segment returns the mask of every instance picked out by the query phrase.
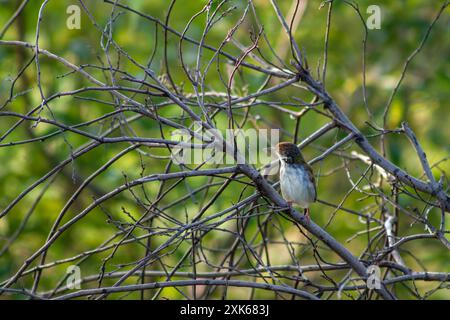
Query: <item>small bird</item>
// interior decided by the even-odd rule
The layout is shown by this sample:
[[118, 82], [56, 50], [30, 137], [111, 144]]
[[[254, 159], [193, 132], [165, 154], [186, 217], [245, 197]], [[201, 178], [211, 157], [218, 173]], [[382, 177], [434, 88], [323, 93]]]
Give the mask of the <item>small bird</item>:
[[275, 145], [275, 150], [281, 162], [280, 175], [280, 187], [283, 198], [287, 201], [290, 207], [294, 203], [304, 209], [304, 213], [309, 222], [310, 219], [310, 212], [309, 208], [310, 204], [316, 201], [317, 195], [314, 176], [312, 168], [304, 159], [300, 150], [295, 143], [282, 142]]

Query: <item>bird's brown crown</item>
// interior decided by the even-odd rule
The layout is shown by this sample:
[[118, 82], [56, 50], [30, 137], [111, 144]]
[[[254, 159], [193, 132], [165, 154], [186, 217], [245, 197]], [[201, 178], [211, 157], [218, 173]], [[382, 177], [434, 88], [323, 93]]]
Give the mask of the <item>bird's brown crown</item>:
[[281, 158], [282, 158], [288, 162], [304, 162], [303, 156], [302, 155], [299, 149], [296, 144], [288, 142], [280, 142], [275, 146], [275, 150]]

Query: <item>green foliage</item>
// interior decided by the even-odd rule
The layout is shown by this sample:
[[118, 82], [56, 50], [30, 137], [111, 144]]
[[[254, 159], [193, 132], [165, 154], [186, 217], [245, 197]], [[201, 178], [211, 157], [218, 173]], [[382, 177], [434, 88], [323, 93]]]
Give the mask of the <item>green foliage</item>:
[[[444, 12], [421, 52], [415, 57], [391, 106], [387, 126], [396, 130], [406, 120], [414, 130], [433, 165], [439, 162], [432, 170], [436, 177], [450, 170], [450, 136], [448, 110], [450, 80], [448, 14]], [[19, 202], [6, 218], [0, 219], [0, 250], [21, 225], [30, 210], [34, 211], [16, 240], [0, 258], [0, 281], [7, 279], [34, 252], [45, 243], [49, 231], [62, 207], [84, 179], [129, 145], [124, 142], [100, 146], [73, 161], [56, 178], [34, 209], [34, 203], [47, 186], [45, 182]], [[438, 9], [438, 3], [419, 1], [392, 1], [382, 3], [382, 29], [368, 31], [366, 61], [368, 106], [377, 125], [382, 123], [383, 111], [407, 58], [419, 44]], [[367, 135], [377, 133], [367, 125], [362, 92], [362, 45], [364, 30], [355, 11], [340, 1], [336, 1], [333, 12], [328, 55], [326, 88], [354, 123]], [[90, 139], [66, 132], [39, 142], [0, 148], [0, 206], [2, 210], [25, 189]], [[39, 41], [40, 46], [77, 65], [91, 64], [85, 69], [98, 79], [105, 79], [104, 72], [91, 66], [106, 62], [106, 51], [115, 65], [118, 61], [117, 50], [102, 51], [101, 31], [94, 26], [86, 14], [82, 13], [81, 30], [69, 30], [66, 26], [66, 7], [74, 1], [50, 1], [44, 12]], [[114, 222], [131, 223], [144, 213], [130, 192], [125, 192], [93, 211], [55, 242], [48, 254], [47, 261], [65, 259], [98, 247], [117, 232]], [[158, 75], [166, 72], [163, 60], [164, 33], [161, 26], [117, 7], [112, 37], [139, 64], [146, 65], [156, 49], [150, 68]], [[148, 149], [154, 158], [144, 157], [136, 151], [128, 153], [99, 176], [78, 198], [62, 221], [67, 222], [101, 195], [142, 175], [164, 172], [169, 154], [166, 150]], [[42, 111], [42, 116], [73, 125], [89, 121], [114, 110], [114, 106], [101, 102], [113, 100], [108, 92], [93, 91], [53, 100]], [[294, 37], [305, 51], [313, 74], [322, 68], [327, 5], [319, 11], [319, 1], [310, 1]], [[332, 219], [326, 230], [358, 256], [367, 245], [367, 234], [346, 240], [365, 227], [359, 218], [316, 202], [311, 209], [313, 221], [322, 226]], [[319, 176], [318, 183], [319, 198], [337, 205], [352, 187], [344, 170], [331, 171], [342, 164], [342, 158], [332, 155], [314, 167]], [[404, 261], [422, 271], [414, 255], [431, 271], [449, 272], [449, 254], [439, 241], [422, 240], [403, 246]], [[74, 90], [93, 85], [55, 61], [41, 56], [42, 87], [47, 97], [59, 92]], [[13, 79], [33, 55], [30, 50], [0, 45], [0, 105], [8, 99]], [[13, 95], [20, 95], [2, 111], [25, 113], [41, 104], [41, 97], [36, 82], [36, 70], [34, 63], [15, 85]], [[386, 156], [395, 164], [418, 178], [424, 173], [409, 142], [402, 136], [390, 135], [386, 142]], [[1, 40], [19, 40], [34, 43], [39, 1], [32, 1]], [[276, 51], [286, 44], [283, 31], [268, 1], [256, 1], [256, 9], [269, 41]], [[254, 121], [260, 127], [283, 128], [283, 140], [292, 140], [296, 120], [263, 104], [255, 113], [268, 122]], [[169, 208], [166, 213], [182, 221], [194, 217], [201, 206], [219, 189], [219, 185], [208, 192], [199, 192]], [[185, 93], [195, 93], [179, 63], [179, 37], [169, 33], [167, 51], [171, 76]], [[208, 1], [177, 1], [170, 19], [170, 27], [181, 32], [189, 19], [205, 5]], [[222, 211], [254, 191], [244, 188], [245, 184], [233, 182], [203, 215], [207, 215]], [[120, 248], [106, 265], [105, 272], [116, 270], [117, 266], [139, 260], [145, 253], [145, 248], [136, 242]], [[231, 94], [242, 96], [258, 89], [265, 79], [261, 74], [246, 69], [236, 76]], [[23, 123], [2, 144], [55, 133], [55, 127], [42, 123], [34, 127], [32, 121]], [[223, 21], [216, 23], [205, 42], [218, 48], [229, 29], [239, 20], [243, 10], [231, 10]], [[276, 228], [269, 224], [268, 235], [281, 242], [283, 233], [292, 241], [308, 242], [289, 221], [274, 214]], [[185, 180], [161, 201], [161, 207], [183, 198], [188, 191], [200, 188], [210, 181], [206, 176]], [[169, 1], [122, 1], [133, 8], [164, 21]], [[345, 134], [332, 131], [304, 150], [306, 159], [313, 159]], [[39, 290], [52, 289], [64, 276], [70, 261], [43, 272]], [[99, 27], [104, 29], [111, 15], [112, 5], [101, 1], [86, 1]], [[303, 139], [328, 121], [317, 114], [310, 111], [301, 121], [299, 139]], [[224, 231], [207, 234], [201, 241], [205, 247], [227, 249], [234, 238]], [[161, 137], [157, 121], [138, 118], [132, 126], [138, 136]], [[109, 249], [81, 262], [84, 276], [99, 273], [99, 267], [113, 250]], [[294, 96], [309, 102], [311, 95], [291, 87], [269, 94], [270, 101], [285, 101]], [[341, 205], [355, 211], [366, 210], [370, 203], [361, 193], [352, 193]], [[225, 87], [217, 75], [218, 67], [214, 62], [207, 74], [207, 90], [225, 92]], [[169, 246], [164, 252], [174, 251], [164, 262], [173, 267], [189, 247], [188, 241]], [[251, 45], [250, 35], [259, 33], [254, 24], [247, 22], [234, 36], [244, 45]], [[160, 183], [155, 182], [134, 189], [139, 198], [156, 199]], [[423, 233], [423, 227], [415, 225], [409, 217], [402, 215], [398, 225], [403, 234]], [[199, 40], [205, 27], [205, 15], [194, 20], [186, 35]], [[182, 45], [186, 65], [194, 65], [197, 57], [197, 47], [185, 41]], [[120, 67], [134, 77], [143, 78], [143, 71], [121, 55]], [[177, 119], [185, 116], [175, 104], [159, 108], [161, 116]], [[0, 26], [4, 25], [16, 9], [16, 2], [7, 1], [0, 12]], [[274, 264], [283, 264], [290, 259], [287, 249], [273, 245]], [[401, 206], [422, 212], [424, 204], [409, 197], [400, 197]], [[317, 263], [311, 253], [299, 247], [297, 251], [300, 265]], [[208, 13], [243, 5], [237, 1], [228, 2], [218, 9], [220, 1], [213, 0]], [[0, 135], [4, 134], [18, 119], [0, 116]], [[249, 240], [257, 232], [260, 218], [252, 218], [245, 233]], [[352, 181], [357, 181], [366, 168], [361, 164], [351, 164]], [[176, 289], [164, 289], [161, 297], [176, 299], [184, 297]], [[229, 299], [248, 298], [248, 293], [235, 288], [229, 291]], [[433, 289], [436, 283], [416, 282], [416, 286], [422, 292]], [[276, 62], [267, 45], [262, 40], [259, 49], [272, 61]], [[236, 57], [243, 53], [229, 42], [223, 48]], [[153, 238], [152, 248], [156, 248], [168, 238], [161, 233]], [[435, 208], [429, 213], [434, 226], [439, 226], [440, 213]], [[430, 297], [437, 299], [450, 299], [449, 291], [440, 290]], [[205, 49], [201, 60], [204, 68], [214, 54]], [[224, 113], [214, 120], [223, 130], [228, 123]], [[340, 261], [335, 254], [324, 251], [324, 260], [332, 262]], [[34, 278], [29, 273], [20, 284], [30, 288]], [[408, 297], [408, 290], [397, 287], [398, 298]], [[258, 292], [255, 298], [274, 298], [273, 293]], [[369, 1], [360, 1], [359, 6], [364, 17]], [[83, 130], [97, 135], [99, 127], [85, 126]], [[284, 12], [288, 11], [291, 1], [279, 1]], [[258, 263], [250, 257], [243, 267], [250, 268]], [[369, 140], [378, 149], [381, 143], [378, 136]], [[235, 228], [236, 221], [229, 221], [222, 229]], [[106, 127], [116, 124], [119, 118], [103, 123]], [[346, 272], [338, 271], [331, 274], [341, 279]], [[150, 281], [164, 281], [166, 277], [153, 276]], [[291, 56], [289, 47], [284, 58], [287, 65]], [[229, 70], [222, 64], [219, 69], [225, 76]], [[105, 279], [103, 285], [113, 284], [116, 279]], [[140, 293], [135, 291], [126, 298], [138, 298]], [[298, 107], [286, 105], [287, 110], [299, 111]], [[162, 190], [167, 190], [175, 181], [169, 181]], [[125, 284], [135, 284], [137, 279], [128, 279]], [[131, 86], [117, 77], [119, 85]], [[159, 103], [164, 99], [152, 98], [152, 103]], [[170, 137], [170, 130], [164, 129], [166, 136]], [[250, 56], [246, 61], [257, 64]], [[146, 234], [140, 230], [134, 237]], [[161, 269], [152, 265], [149, 270]]]

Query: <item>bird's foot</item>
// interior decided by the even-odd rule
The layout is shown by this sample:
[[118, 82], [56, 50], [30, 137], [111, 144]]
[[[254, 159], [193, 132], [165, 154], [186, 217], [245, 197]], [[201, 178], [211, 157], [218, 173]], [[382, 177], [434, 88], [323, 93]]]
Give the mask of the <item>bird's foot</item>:
[[310, 210], [311, 209], [308, 208], [304, 209], [304, 214], [306, 219], [309, 224], [310, 222]]

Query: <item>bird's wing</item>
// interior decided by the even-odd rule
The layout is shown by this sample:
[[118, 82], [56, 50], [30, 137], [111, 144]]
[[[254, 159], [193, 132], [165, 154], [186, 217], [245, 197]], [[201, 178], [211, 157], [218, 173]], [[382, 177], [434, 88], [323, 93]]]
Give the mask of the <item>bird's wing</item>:
[[314, 187], [314, 203], [317, 199], [317, 192], [316, 188], [315, 177], [312, 168], [309, 164], [305, 163], [305, 167], [308, 174], [308, 176]]

